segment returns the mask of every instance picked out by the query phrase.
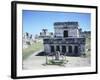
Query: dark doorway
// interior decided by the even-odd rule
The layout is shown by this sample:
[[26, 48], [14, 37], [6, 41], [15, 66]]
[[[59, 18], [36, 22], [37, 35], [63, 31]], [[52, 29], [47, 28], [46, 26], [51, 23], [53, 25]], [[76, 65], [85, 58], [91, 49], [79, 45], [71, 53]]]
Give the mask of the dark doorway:
[[72, 53], [72, 46], [69, 46], [68, 48], [68, 52], [71, 53]]
[[62, 46], [62, 52], [65, 53], [66, 53], [66, 46]]
[[68, 37], [68, 31], [64, 31], [63, 33], [64, 37]]
[[79, 53], [78, 52], [78, 46], [75, 46], [74, 49], [75, 54]]
[[54, 46], [51, 46], [51, 52], [52, 52], [56, 51], [54, 50]]
[[58, 46], [56, 46], [56, 51], [60, 51], [60, 47]]

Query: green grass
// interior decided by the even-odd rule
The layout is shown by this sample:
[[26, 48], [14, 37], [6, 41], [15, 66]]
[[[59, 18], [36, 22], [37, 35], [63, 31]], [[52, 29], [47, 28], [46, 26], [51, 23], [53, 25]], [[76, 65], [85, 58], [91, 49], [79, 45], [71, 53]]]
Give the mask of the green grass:
[[56, 62], [55, 60], [49, 60], [48, 63], [48, 65], [61, 65], [65, 64], [66, 60], [60, 60]]
[[33, 53], [42, 49], [43, 49], [43, 43], [39, 42], [35, 43], [34, 43], [27, 48], [23, 49], [22, 56], [23, 60], [27, 58], [27, 57]]

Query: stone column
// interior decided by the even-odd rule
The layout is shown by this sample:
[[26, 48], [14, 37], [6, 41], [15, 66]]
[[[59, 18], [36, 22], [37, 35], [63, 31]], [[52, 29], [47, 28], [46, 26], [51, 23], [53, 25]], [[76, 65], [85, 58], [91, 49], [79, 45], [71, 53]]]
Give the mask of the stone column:
[[66, 56], [68, 53], [68, 44], [66, 44]]

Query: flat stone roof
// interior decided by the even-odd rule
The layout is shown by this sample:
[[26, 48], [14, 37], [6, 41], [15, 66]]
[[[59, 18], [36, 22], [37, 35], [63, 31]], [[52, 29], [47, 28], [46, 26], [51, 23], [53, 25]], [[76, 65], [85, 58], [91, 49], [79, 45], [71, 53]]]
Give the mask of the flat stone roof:
[[54, 26], [59, 25], [78, 25], [78, 22], [77, 22], [71, 21], [73, 22], [56, 22], [55, 21]]

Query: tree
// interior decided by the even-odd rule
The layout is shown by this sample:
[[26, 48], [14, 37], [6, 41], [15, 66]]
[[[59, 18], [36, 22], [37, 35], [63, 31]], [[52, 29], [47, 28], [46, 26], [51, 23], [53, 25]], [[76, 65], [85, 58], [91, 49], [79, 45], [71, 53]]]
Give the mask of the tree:
[[29, 33], [27, 31], [26, 33], [26, 37], [28, 38], [29, 37]]
[[32, 33], [30, 36], [30, 39], [32, 39]]
[[42, 29], [43, 32], [46, 37], [46, 35], [47, 29]]
[[42, 36], [42, 32], [40, 32], [40, 36]]
[[54, 36], [53, 35], [53, 32], [50, 32], [50, 37]]

